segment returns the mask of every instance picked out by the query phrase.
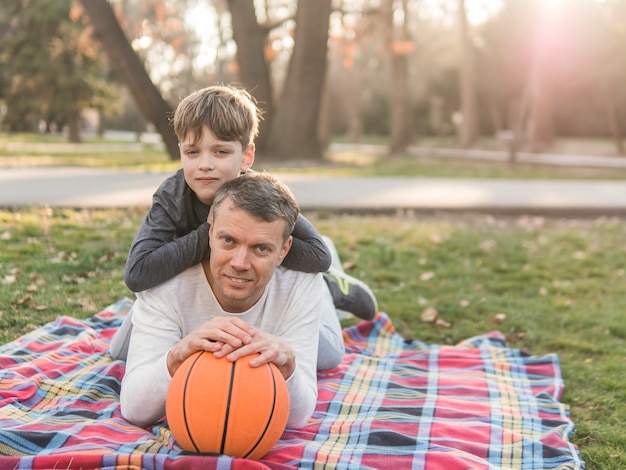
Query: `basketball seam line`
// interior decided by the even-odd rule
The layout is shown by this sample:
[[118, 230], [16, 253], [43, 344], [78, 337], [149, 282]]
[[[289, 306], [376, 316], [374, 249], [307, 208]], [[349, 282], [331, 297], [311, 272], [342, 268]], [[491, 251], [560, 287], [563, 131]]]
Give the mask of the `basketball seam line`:
[[229, 424], [229, 420], [230, 408], [233, 391], [234, 378], [235, 374], [236, 365], [236, 361], [232, 363], [230, 381], [228, 394], [226, 406], [226, 411], [224, 420], [224, 424], [222, 438], [220, 449], [220, 453], [224, 454], [225, 445]]
[[276, 385], [276, 380], [273, 369], [270, 364], [267, 364], [272, 379], [273, 391], [273, 399], [270, 414], [265, 427], [263, 431], [257, 441], [252, 448], [243, 458], [247, 458], [258, 446], [265, 436], [274, 416], [274, 412], [276, 407], [277, 394]]
[[[183, 392], [183, 397], [182, 401], [183, 405], [182, 409], [183, 413], [183, 418], [185, 426], [185, 429], [190, 440], [192, 444], [196, 450], [196, 452], [201, 452], [198, 446], [195, 442], [192, 435], [189, 431], [189, 424], [187, 418], [187, 412], [185, 404], [188, 381], [185, 381]], [[193, 369], [200, 358], [205, 352], [201, 352], [195, 359], [192, 364], [188, 372], [187, 376], [190, 376]]]

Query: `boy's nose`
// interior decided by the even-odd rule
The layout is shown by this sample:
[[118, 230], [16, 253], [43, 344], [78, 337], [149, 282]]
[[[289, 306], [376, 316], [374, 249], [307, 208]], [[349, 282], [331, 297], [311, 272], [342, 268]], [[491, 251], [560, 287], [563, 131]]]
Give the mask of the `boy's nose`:
[[206, 153], [202, 153], [200, 157], [200, 159], [199, 168], [205, 170], [210, 170], [214, 168], [214, 160], [212, 155], [208, 152]]

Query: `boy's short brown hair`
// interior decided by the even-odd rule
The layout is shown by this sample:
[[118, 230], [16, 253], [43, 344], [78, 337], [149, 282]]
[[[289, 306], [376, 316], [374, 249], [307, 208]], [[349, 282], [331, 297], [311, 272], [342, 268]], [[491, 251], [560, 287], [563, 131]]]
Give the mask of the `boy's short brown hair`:
[[183, 99], [176, 108], [173, 117], [174, 130], [179, 140], [183, 140], [189, 133], [193, 133], [194, 143], [200, 139], [203, 126], [207, 126], [218, 140], [229, 141], [240, 141], [244, 150], [253, 143], [258, 134], [259, 122], [261, 115], [254, 99], [245, 89], [230, 85], [217, 85], [204, 88], [192, 93]]

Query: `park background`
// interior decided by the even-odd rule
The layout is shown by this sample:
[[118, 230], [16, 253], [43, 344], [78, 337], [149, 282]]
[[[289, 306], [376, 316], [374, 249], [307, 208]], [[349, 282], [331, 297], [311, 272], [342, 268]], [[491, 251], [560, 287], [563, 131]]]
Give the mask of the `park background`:
[[253, 93], [265, 115], [257, 145], [260, 155], [272, 160], [322, 160], [329, 143], [339, 137], [354, 144], [377, 137], [388, 146], [390, 154], [401, 155], [410, 144], [454, 145], [463, 148], [494, 145], [537, 152], [561, 151], [623, 155], [623, 136], [626, 113], [626, 59], [621, 49], [624, 42], [626, 7], [622, 0], [437, 0], [210, 1], [206, 0], [81, 1], [5, 1], [0, 8], [0, 90], [2, 129], [11, 132], [47, 132], [64, 129], [70, 142], [81, 141], [84, 128], [102, 135], [107, 129], [141, 132], [151, 128], [159, 133], [172, 159], [177, 159], [176, 140], [166, 118], [181, 98], [193, 90], [215, 83], [239, 83]]
[[[623, 170], [529, 165], [519, 161], [521, 153], [623, 158], [626, 62], [622, 49], [626, 33], [626, 2], [619, 0], [343, 0], [257, 1], [103, 0], [17, 0], [0, 4], [0, 167], [39, 165], [110, 166], [148, 172], [179, 167], [176, 143], [168, 118], [178, 101], [192, 90], [219, 82], [240, 84], [250, 90], [265, 112], [255, 167], [287, 171], [441, 177], [624, 179]], [[537, 354], [559, 353], [566, 386], [563, 401], [571, 406], [576, 428], [572, 441], [579, 445], [588, 468], [615, 469], [626, 466], [626, 445], [623, 439], [625, 405], [624, 248], [624, 219], [598, 213], [584, 219], [524, 214], [421, 214], [403, 210], [391, 215], [317, 212], [306, 213], [320, 231], [335, 239], [348, 272], [366, 280], [402, 335], [448, 345], [492, 329], [504, 331], [512, 346]], [[4, 343], [60, 315], [88, 316], [129, 293], [123, 283], [123, 270], [128, 248], [147, 208], [109, 209], [6, 207], [0, 213], [0, 323]], [[437, 158], [442, 152], [457, 156], [497, 150], [507, 157], [500, 163]], [[361, 143], [375, 146], [376, 152], [359, 151]], [[342, 152], [330, 151], [336, 144], [350, 144]], [[137, 142], [127, 147], [127, 135]]]

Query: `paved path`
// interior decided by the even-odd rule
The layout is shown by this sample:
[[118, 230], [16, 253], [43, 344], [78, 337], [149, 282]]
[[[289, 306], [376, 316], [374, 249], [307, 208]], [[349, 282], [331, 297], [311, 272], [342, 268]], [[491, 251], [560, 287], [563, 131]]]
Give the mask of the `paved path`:
[[[290, 174], [278, 174], [279, 178], [291, 187], [303, 210], [316, 209], [368, 211], [373, 210], [387, 211], [398, 209], [484, 211], [541, 213], [548, 212], [567, 214], [626, 214], [626, 181], [572, 180], [504, 180], [435, 178], [357, 177], [336, 177]], [[0, 169], [0, 206], [4, 207], [46, 204], [61, 207], [105, 207], [150, 206], [152, 193], [170, 173], [155, 173], [77, 168], [20, 168], [16, 169]]]

